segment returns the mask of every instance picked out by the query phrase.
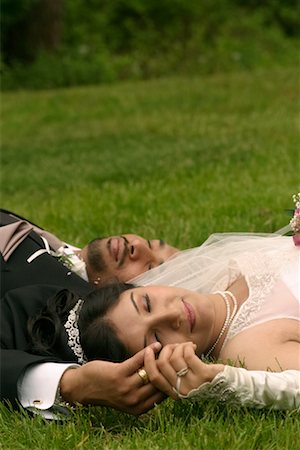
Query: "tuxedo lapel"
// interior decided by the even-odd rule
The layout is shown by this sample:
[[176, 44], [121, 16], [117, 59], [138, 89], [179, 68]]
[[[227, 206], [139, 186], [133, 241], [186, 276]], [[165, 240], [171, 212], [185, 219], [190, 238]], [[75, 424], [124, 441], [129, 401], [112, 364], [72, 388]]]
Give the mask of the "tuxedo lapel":
[[[36, 242], [41, 248], [45, 248], [44, 242], [41, 238], [42, 235], [49, 243], [50, 247], [55, 251], [62, 245], [62, 241], [54, 235], [43, 229], [26, 219], [11, 212], [1, 209], [0, 210], [0, 225], [1, 227], [9, 225], [13, 226], [12, 224], [20, 223], [24, 228], [24, 224], [27, 223], [29, 232], [28, 234], [29, 238]], [[21, 225], [16, 225], [17, 228]]]

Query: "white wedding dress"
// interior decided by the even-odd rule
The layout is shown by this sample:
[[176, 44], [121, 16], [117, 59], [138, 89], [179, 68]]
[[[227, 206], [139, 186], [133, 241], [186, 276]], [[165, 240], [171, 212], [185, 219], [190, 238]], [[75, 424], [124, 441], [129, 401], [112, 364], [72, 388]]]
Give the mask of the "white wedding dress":
[[[292, 238], [272, 234], [260, 235], [242, 234], [223, 234], [213, 235], [200, 247], [179, 253], [162, 265], [132, 280], [137, 285], [159, 284], [182, 287], [200, 292], [210, 292], [227, 289], [238, 277], [244, 276], [249, 288], [249, 295], [232, 322], [223, 345], [248, 328], [271, 320], [285, 318], [300, 321], [299, 275], [300, 250], [294, 244]], [[300, 371], [290, 370], [276, 373], [260, 371], [250, 371], [240, 368], [225, 366], [225, 370], [218, 374], [211, 383], [206, 383], [181, 398], [204, 399], [211, 398], [236, 404], [259, 407], [267, 406], [276, 409], [291, 409], [300, 407]]]

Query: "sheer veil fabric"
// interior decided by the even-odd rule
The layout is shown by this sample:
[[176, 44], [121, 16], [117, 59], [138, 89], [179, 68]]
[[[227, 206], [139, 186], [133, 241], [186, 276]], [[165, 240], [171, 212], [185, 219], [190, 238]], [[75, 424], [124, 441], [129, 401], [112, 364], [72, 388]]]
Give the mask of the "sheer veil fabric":
[[281, 258], [282, 253], [288, 253], [292, 250], [294, 245], [291, 237], [280, 235], [289, 231], [288, 226], [275, 233], [270, 234], [240, 233], [224, 233], [212, 234], [201, 246], [179, 252], [172, 257], [162, 265], [155, 268], [129, 281], [139, 286], [153, 285], [164, 285], [181, 287], [195, 291], [208, 293], [218, 290], [223, 290], [230, 286], [240, 274], [236, 262], [239, 256], [245, 253], [254, 252], [254, 258], [257, 251], [267, 254], [271, 257], [275, 256], [278, 263], [278, 270], [281, 270], [285, 262], [285, 258]]

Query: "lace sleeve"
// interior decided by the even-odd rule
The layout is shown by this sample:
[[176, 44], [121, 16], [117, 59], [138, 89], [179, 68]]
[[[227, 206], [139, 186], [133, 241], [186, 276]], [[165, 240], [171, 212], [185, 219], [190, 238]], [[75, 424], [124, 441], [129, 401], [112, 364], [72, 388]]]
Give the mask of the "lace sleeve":
[[225, 369], [221, 372], [209, 383], [205, 383], [196, 389], [191, 390], [186, 396], [180, 395], [180, 399], [189, 399], [194, 401], [198, 401], [214, 399], [221, 402], [225, 402], [237, 406], [247, 406], [259, 408], [268, 407], [275, 409], [288, 410], [300, 408], [300, 372], [296, 370], [289, 370], [277, 373], [260, 371], [249, 371], [245, 369], [228, 366], [225, 366]]

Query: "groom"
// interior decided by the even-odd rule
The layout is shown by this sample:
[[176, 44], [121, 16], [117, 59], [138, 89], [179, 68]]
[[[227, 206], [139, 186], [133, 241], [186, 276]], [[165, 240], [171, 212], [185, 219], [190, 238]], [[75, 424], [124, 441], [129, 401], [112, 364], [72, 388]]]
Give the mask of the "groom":
[[2, 274], [1, 293], [20, 286], [35, 283], [49, 283], [49, 277], [50, 267], [64, 264], [64, 275], [56, 281], [63, 286], [69, 287], [69, 278], [74, 278], [74, 273], [98, 287], [108, 282], [117, 280], [122, 281], [127, 281], [148, 270], [161, 264], [179, 250], [160, 240], [148, 240], [136, 235], [128, 234], [95, 239], [81, 249], [64, 242], [52, 234], [31, 223], [26, 219], [8, 211], [0, 210], [0, 250], [5, 263], [5, 270]]

